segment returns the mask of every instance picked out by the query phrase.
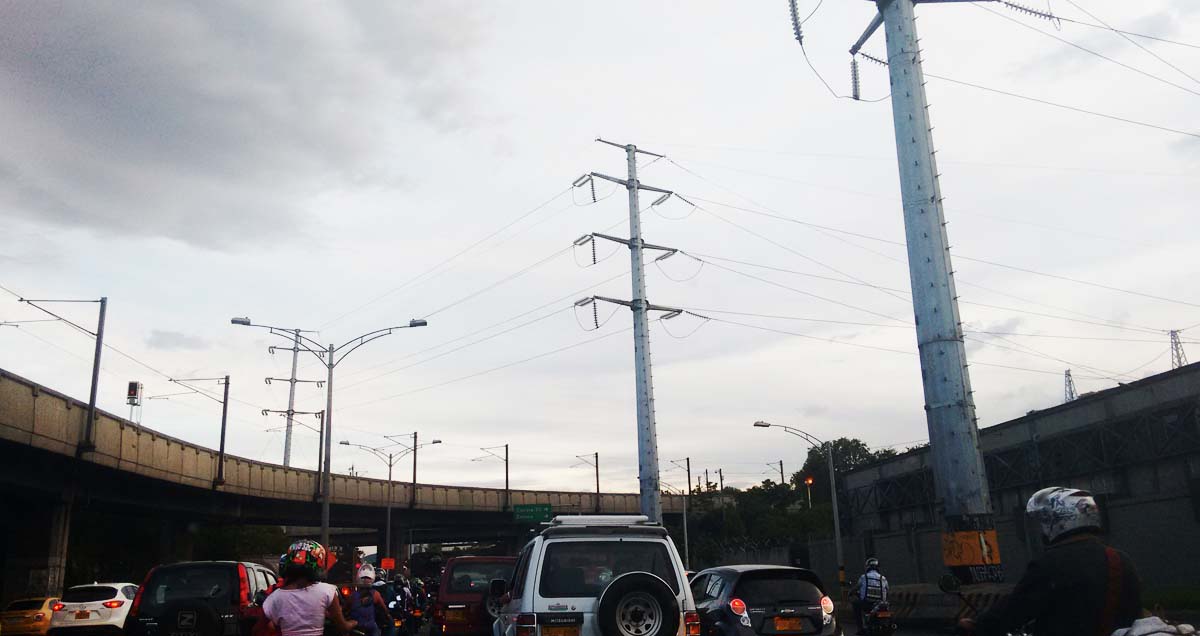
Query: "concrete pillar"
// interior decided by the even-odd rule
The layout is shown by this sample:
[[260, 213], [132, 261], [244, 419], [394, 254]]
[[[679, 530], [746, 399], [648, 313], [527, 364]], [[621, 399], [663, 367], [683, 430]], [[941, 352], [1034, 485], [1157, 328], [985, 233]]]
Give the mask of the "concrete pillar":
[[20, 596], [59, 596], [64, 588], [65, 570], [69, 542], [72, 505], [70, 501], [60, 500], [48, 502], [30, 502], [26, 514], [10, 516], [14, 523], [8, 529], [5, 544], [1, 549], [5, 550], [3, 581], [3, 592], [7, 600]]

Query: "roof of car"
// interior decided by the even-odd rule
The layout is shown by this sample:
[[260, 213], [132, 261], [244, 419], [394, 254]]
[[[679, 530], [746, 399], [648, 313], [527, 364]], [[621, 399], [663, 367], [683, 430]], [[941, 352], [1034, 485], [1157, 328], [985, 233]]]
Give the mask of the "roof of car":
[[701, 571], [700, 574], [713, 571], [732, 572], [740, 573], [770, 570], [781, 570], [805, 572], [812, 572], [808, 570], [791, 566], [763, 564], [743, 564], [737, 565], [717, 566]]
[[507, 556], [467, 555], [465, 556], [455, 556], [447, 560], [447, 564], [462, 562], [486, 562], [515, 563], [518, 557]]
[[102, 586], [122, 586], [137, 585], [136, 583], [128, 582], [96, 582], [88, 584], [83, 584], [72, 586], [67, 589], [75, 589]]

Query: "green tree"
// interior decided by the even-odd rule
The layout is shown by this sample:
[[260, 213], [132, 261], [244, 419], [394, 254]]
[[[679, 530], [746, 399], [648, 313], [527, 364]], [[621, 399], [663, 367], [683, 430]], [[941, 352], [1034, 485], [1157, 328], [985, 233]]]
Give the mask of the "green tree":
[[860, 439], [842, 437], [811, 448], [801, 470], [792, 476], [792, 484], [803, 492], [805, 478], [812, 477], [812, 497], [814, 502], [830, 502], [830, 494], [826, 448], [832, 444], [835, 471], [840, 475], [844, 473], [895, 455], [896, 451], [892, 449], [882, 449], [874, 452]]

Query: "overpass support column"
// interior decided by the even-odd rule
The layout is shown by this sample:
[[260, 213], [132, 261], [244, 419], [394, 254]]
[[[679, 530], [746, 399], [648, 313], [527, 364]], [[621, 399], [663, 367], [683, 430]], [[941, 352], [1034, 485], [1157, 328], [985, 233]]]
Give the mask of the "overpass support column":
[[[2, 588], [6, 597], [25, 596], [59, 596], [63, 590], [71, 521], [72, 503], [68, 498], [44, 504], [30, 502], [32, 509], [29, 514], [19, 515], [20, 523], [13, 523], [6, 538], [3, 580]], [[18, 519], [18, 515], [13, 515], [13, 521]]]

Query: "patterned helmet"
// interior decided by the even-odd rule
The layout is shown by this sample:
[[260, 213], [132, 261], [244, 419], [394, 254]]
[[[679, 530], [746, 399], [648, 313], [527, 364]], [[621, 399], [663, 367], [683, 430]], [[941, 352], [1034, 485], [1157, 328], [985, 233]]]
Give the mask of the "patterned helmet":
[[1066, 534], [1081, 529], [1101, 529], [1101, 521], [1099, 508], [1092, 494], [1084, 490], [1062, 487], [1051, 487], [1036, 492], [1029, 500], [1026, 510], [1027, 515], [1038, 522], [1047, 541], [1052, 542]]
[[325, 548], [318, 542], [311, 540], [298, 540], [290, 546], [285, 556], [287, 567], [299, 565], [304, 567], [310, 571], [314, 579], [320, 578], [325, 570], [327, 555]]

